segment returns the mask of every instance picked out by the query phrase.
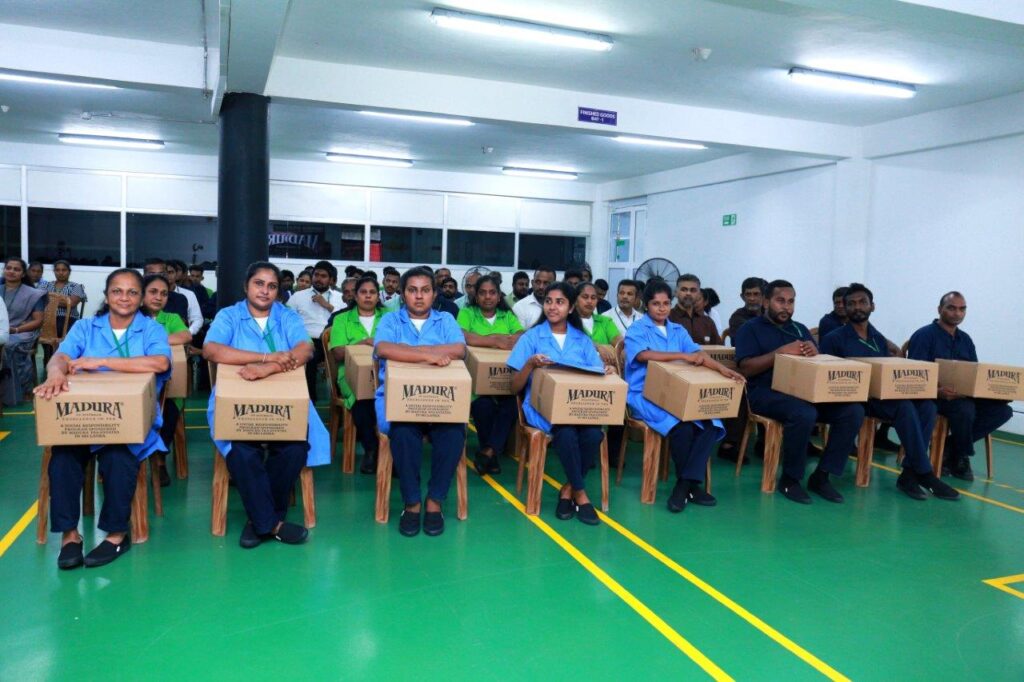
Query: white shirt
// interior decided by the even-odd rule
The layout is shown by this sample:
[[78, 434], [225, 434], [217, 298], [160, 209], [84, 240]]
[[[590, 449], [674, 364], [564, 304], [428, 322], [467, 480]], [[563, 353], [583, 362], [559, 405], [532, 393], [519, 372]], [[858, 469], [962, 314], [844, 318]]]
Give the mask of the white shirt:
[[393, 299], [400, 299], [400, 295], [397, 291], [393, 294], [389, 294], [382, 290], [380, 293], [380, 298], [383, 305], [388, 306]]
[[198, 300], [194, 292], [188, 289], [176, 286], [175, 291], [183, 295], [187, 299], [188, 305], [188, 329], [194, 335], [199, 333], [202, 328], [204, 321]]
[[588, 318], [581, 318], [582, 325], [587, 332], [591, 334], [593, 333], [594, 325], [594, 320], [592, 316]]
[[120, 341], [124, 336], [127, 330], [128, 329], [111, 329], [112, 332], [117, 340]]
[[269, 315], [265, 317], [255, 317], [253, 318], [259, 328], [261, 332], [265, 332], [266, 328], [269, 319]]
[[460, 298], [455, 299], [454, 303], [460, 310], [465, 308], [468, 303], [468, 296], [464, 294]]
[[714, 308], [709, 312], [705, 311], [708, 316], [714, 323], [719, 336], [721, 336], [724, 330], [723, 325], [716, 306], [716, 308]]
[[410, 318], [410, 322], [414, 325], [418, 332], [420, 332], [425, 323], [429, 318], [420, 319], [414, 318]]
[[553, 336], [560, 349], [564, 349], [564, 345], [567, 337], [567, 333], [556, 333], [552, 332], [552, 336]]
[[662, 324], [664, 325], [656, 325], [656, 329], [664, 336], [667, 338], [667, 325]]
[[543, 313], [543, 308], [541, 303], [532, 294], [517, 302], [513, 308], [513, 312], [516, 316], [524, 329], [528, 329], [534, 325]]
[[492, 326], [495, 324], [496, 319], [496, 315], [493, 315], [493, 316], [489, 318], [485, 316], [482, 315], [483, 318], [485, 322], [486, 322]]
[[643, 317], [643, 314], [639, 312], [635, 309], [628, 315], [622, 311], [620, 307], [615, 307], [606, 316], [611, 318], [621, 335], [625, 336], [627, 330], [632, 324]]
[[342, 305], [342, 295], [338, 292], [329, 289], [320, 295], [334, 308], [330, 310], [312, 301], [313, 296], [320, 293], [311, 288], [294, 293], [287, 303], [287, 306], [295, 310], [301, 317], [305, 328], [311, 339], [318, 340], [325, 328], [331, 313]]
[[375, 321], [376, 315], [372, 314], [367, 316], [358, 315], [359, 322], [363, 326], [366, 331], [367, 335], [372, 335], [373, 326]]

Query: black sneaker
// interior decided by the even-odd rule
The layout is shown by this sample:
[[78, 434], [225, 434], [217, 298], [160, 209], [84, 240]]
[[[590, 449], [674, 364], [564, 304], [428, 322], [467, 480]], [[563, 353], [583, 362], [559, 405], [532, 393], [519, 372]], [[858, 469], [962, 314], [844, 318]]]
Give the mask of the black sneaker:
[[930, 472], [927, 474], [918, 475], [919, 484], [938, 498], [945, 500], [957, 500], [960, 496], [959, 492], [934, 475], [934, 473]]
[[308, 530], [303, 526], [285, 521], [273, 535], [275, 539], [285, 544], [300, 544], [306, 541], [308, 537]]
[[964, 457], [951, 467], [951, 474], [956, 478], [970, 482], [974, 480], [974, 475], [968, 457]]
[[575, 511], [575, 505], [570, 498], [559, 498], [556, 508], [556, 517], [561, 520], [568, 520], [573, 518]]
[[57, 564], [60, 570], [68, 570], [76, 568], [83, 565], [84, 561], [83, 556], [83, 542], [71, 542], [62, 546], [58, 557]]
[[717, 504], [716, 498], [706, 492], [702, 482], [696, 481], [691, 481], [688, 494], [689, 502], [701, 506], [711, 507]]
[[410, 537], [417, 535], [420, 531], [420, 512], [416, 511], [403, 510], [400, 519], [399, 528], [400, 532], [403, 536]]
[[811, 504], [811, 499], [804, 489], [799, 481], [786, 476], [782, 476], [778, 484], [778, 491], [782, 493], [787, 499], [802, 504]]
[[497, 475], [501, 473], [500, 455], [498, 454], [493, 455], [488, 463], [488, 473]]
[[370, 475], [376, 474], [377, 470], [377, 451], [372, 451], [370, 452], [365, 452], [362, 459], [360, 467], [360, 473]]
[[689, 491], [689, 483], [684, 480], [677, 480], [672, 492], [666, 503], [668, 510], [673, 513], [679, 513], [683, 511], [690, 500]]
[[254, 548], [262, 544], [264, 538], [257, 534], [251, 521], [247, 521], [239, 538], [239, 544], [242, 548], [249, 549]]
[[490, 456], [486, 455], [481, 451], [477, 451], [474, 456], [474, 468], [481, 477], [491, 472], [496, 456]]
[[575, 511], [577, 519], [587, 525], [595, 526], [600, 524], [600, 520], [592, 503], [586, 503], [581, 505], [577, 505]]
[[130, 536], [127, 533], [119, 544], [114, 544], [106, 539], [86, 555], [84, 559], [84, 565], [87, 567], [99, 567], [110, 563], [128, 551], [131, 546]]
[[162, 463], [158, 465], [159, 467], [159, 483], [162, 488], [170, 486], [171, 480], [167, 469], [166, 464]]
[[826, 500], [835, 503], [843, 503], [843, 497], [831, 484], [828, 473], [820, 469], [812, 473], [808, 480], [808, 490], [814, 492]]
[[918, 477], [910, 468], [904, 468], [898, 478], [896, 484], [898, 489], [909, 497], [915, 500], [926, 500], [926, 495], [919, 483]]
[[431, 536], [438, 536], [444, 532], [444, 519], [442, 511], [432, 512], [428, 511], [424, 514], [423, 525], [423, 530], [426, 535]]

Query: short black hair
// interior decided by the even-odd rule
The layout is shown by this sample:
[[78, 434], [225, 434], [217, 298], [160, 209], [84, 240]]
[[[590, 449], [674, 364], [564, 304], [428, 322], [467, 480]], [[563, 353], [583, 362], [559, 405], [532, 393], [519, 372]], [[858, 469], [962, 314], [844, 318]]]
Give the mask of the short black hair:
[[844, 286], [840, 286], [833, 291], [832, 298], [833, 301], [838, 298], [842, 298], [845, 302], [845, 297], [848, 293], [849, 287]]
[[197, 271], [201, 273], [205, 273], [205, 270], [202, 265], [193, 263], [187, 267], [189, 272]]
[[566, 281], [572, 278], [583, 279], [583, 273], [581, 269], [574, 268], [566, 270], [562, 281]]
[[776, 279], [765, 284], [763, 290], [763, 294], [766, 299], [771, 297], [776, 289], [783, 288], [790, 288], [795, 290], [795, 287], [788, 281], [780, 279]]
[[741, 284], [741, 294], [745, 291], [753, 288], [757, 288], [763, 292], [764, 288], [767, 283], [763, 278], [754, 276], [752, 277], [748, 277], [743, 280]]
[[606, 292], [609, 290], [609, 283], [604, 279], [597, 279], [593, 282], [597, 288]]
[[157, 257], [146, 258], [143, 264], [143, 268], [153, 265], [162, 265], [166, 267], [167, 263], [164, 259]]
[[290, 278], [293, 282], [295, 279], [295, 274], [290, 270], [284, 269], [280, 271], [281, 279]]
[[376, 272], [372, 269], [368, 269], [363, 273], [363, 277], [367, 277], [371, 278], [376, 281], [378, 280], [378, 276]]
[[313, 271], [322, 270], [328, 273], [331, 280], [337, 280], [337, 276], [338, 272], [336, 267], [331, 262], [324, 260], [320, 260], [313, 267]]
[[947, 298], [955, 297], [966, 298], [958, 291], [953, 290], [946, 293], [941, 296], [939, 303], [940, 309], [945, 303]]
[[449, 282], [456, 285], [456, 288], [458, 288], [458, 282], [452, 277], [446, 277], [442, 280], [441, 285], [442, 287], [449, 283]]
[[401, 276], [399, 272], [395, 267], [391, 266], [385, 266], [383, 269], [383, 276], [386, 277], [389, 275]]
[[649, 304], [656, 294], [663, 293], [667, 295], [670, 301], [673, 295], [672, 289], [666, 281], [659, 277], [648, 282], [644, 288], [643, 295], [643, 300], [645, 307]]
[[557, 280], [557, 272], [554, 268], [547, 265], [543, 265], [536, 267], [534, 271], [536, 276], [537, 273], [544, 272], [550, 272]]
[[721, 303], [721, 300], [715, 289], [709, 287], [702, 290], [705, 301], [705, 309], [710, 310]]
[[873, 293], [863, 284], [855, 282], [846, 287], [842, 287], [846, 290], [842, 294], [845, 305], [846, 300], [851, 296], [858, 293], [865, 293], [869, 301], [873, 303]]
[[529, 281], [531, 277], [524, 271], [518, 271], [513, 275], [512, 280], [513, 284], [518, 281], [522, 279]]
[[355, 272], [360, 268], [354, 265], [347, 265], [344, 270], [346, 277], [352, 277]]
[[700, 278], [694, 274], [690, 273], [686, 273], [679, 276], [676, 281], [677, 288], [681, 282], [686, 281], [692, 281], [696, 283], [700, 288], [701, 284]]
[[430, 280], [430, 283], [432, 290], [434, 285], [433, 271], [428, 266], [419, 266], [408, 269], [401, 277], [400, 282], [400, 290], [404, 293], [408, 280], [414, 277], [425, 277]]
[[151, 273], [153, 274], [146, 275], [143, 279], [143, 292], [152, 282], [157, 280], [161, 281], [169, 288], [170, 286], [169, 281], [165, 275], [158, 273]]
[[[383, 308], [383, 304], [379, 296], [380, 286], [376, 279], [365, 274], [357, 280], [354, 288], [354, 292], [357, 293], [362, 286], [367, 283], [372, 284], [378, 295], [378, 300], [375, 307], [379, 309]], [[346, 278], [345, 282], [352, 278]]]
[[641, 293], [642, 288], [639, 283], [635, 280], [629, 278], [620, 280], [617, 286], [617, 291], [624, 286], [633, 287], [637, 293]]
[[489, 283], [493, 285], [498, 290], [498, 295], [497, 310], [504, 311], [512, 311], [502, 294], [500, 283], [493, 273], [483, 275], [477, 280], [474, 294], [467, 302], [467, 307], [478, 307], [477, 298], [479, 294], [479, 289], [481, 285]]

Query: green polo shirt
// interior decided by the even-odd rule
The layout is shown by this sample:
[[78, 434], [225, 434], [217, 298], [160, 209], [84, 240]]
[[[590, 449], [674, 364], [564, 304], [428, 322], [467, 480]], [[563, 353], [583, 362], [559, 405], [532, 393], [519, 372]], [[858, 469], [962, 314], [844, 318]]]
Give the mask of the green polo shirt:
[[[592, 332], [587, 332], [588, 335], [595, 344], [612, 344], [615, 338], [621, 335], [618, 329], [611, 318], [600, 314], [594, 313], [592, 317], [594, 324]], [[583, 330], [586, 332], [586, 326]]]
[[495, 334], [504, 335], [512, 335], [524, 331], [515, 314], [510, 311], [496, 310], [493, 324], [485, 319], [479, 307], [475, 306], [468, 306], [460, 310], [457, 320], [458, 324], [464, 331], [482, 336]]
[[[358, 308], [354, 308], [336, 316], [332, 325], [329, 346], [329, 350], [337, 347], [353, 345], [375, 335], [381, 317], [389, 311], [379, 308], [375, 312], [374, 320], [370, 334], [367, 334], [366, 330], [360, 321]], [[344, 363], [339, 363], [337, 381], [340, 393], [347, 409], [351, 409], [355, 402], [355, 397], [345, 378], [345, 370]]]
[[174, 334], [180, 332], [188, 331], [188, 327], [177, 313], [169, 313], [164, 310], [160, 310], [153, 319], [164, 328], [168, 335]]

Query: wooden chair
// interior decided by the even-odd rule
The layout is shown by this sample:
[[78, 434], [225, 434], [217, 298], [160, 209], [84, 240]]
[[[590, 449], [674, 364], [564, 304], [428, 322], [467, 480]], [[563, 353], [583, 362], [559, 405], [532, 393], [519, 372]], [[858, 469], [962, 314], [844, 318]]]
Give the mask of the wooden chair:
[[730, 335], [731, 329], [727, 328], [722, 334], [721, 337], [723, 346], [724, 345], [729, 345], [727, 342], [731, 335], [731, 333]]
[[808, 330], [813, 339], [816, 344], [819, 343], [819, 334], [818, 336], [819, 328], [815, 327]]
[[351, 413], [346, 407], [337, 383], [338, 369], [338, 363], [329, 347], [331, 329], [327, 328], [321, 336], [321, 343], [325, 359], [327, 375], [327, 382], [330, 386], [331, 398], [328, 429], [331, 441], [331, 457], [336, 453], [338, 427], [342, 428], [342, 442], [343, 452], [341, 463], [343, 473], [354, 473], [356, 435], [354, 423]]
[[[70, 297], [51, 292], [47, 295], [48, 300], [44, 310], [42, 323], [38, 339], [38, 343], [49, 348], [51, 354], [55, 351], [66, 335], [70, 324], [72, 306]], [[63, 310], [63, 315], [58, 314]]]
[[735, 475], [740, 475], [748, 444], [751, 433], [756, 430], [757, 425], [762, 426], [765, 430], [764, 462], [762, 476], [761, 490], [765, 493], [775, 493], [777, 472], [780, 455], [783, 430], [783, 426], [781, 422], [755, 413], [751, 410], [748, 402], [748, 420], [739, 447]]
[[[949, 426], [948, 421], [943, 415], [938, 415], [931, 439], [930, 446], [930, 457], [933, 470], [936, 476], [942, 478], [942, 466], [944, 454], [945, 442], [949, 434]], [[992, 436], [988, 435], [985, 439], [987, 478], [991, 479], [993, 475], [993, 453]]]
[[[222, 536], [226, 535], [227, 523], [228, 495], [230, 475], [224, 458], [213, 443], [214, 471], [212, 485], [211, 518], [211, 534], [215, 536]], [[304, 466], [300, 473], [300, 481], [304, 512], [304, 525], [308, 528], [314, 528], [316, 524], [315, 493], [312, 467]], [[211, 384], [211, 390], [215, 386], [217, 367], [216, 363], [209, 361], [208, 365]]]

